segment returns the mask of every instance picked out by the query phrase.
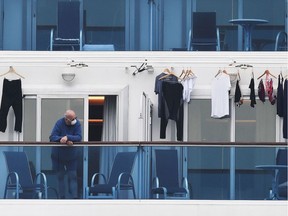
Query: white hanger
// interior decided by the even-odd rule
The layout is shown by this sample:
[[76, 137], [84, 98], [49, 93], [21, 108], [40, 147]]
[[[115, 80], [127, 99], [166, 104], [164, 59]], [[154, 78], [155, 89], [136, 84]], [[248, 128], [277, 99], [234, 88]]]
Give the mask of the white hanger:
[[13, 67], [14, 66], [9, 66], [9, 70], [5, 73], [1, 74], [0, 76], [3, 76], [8, 74], [11, 73], [15, 74], [20, 77], [24, 79], [26, 78], [24, 77], [18, 73], [17, 73]]

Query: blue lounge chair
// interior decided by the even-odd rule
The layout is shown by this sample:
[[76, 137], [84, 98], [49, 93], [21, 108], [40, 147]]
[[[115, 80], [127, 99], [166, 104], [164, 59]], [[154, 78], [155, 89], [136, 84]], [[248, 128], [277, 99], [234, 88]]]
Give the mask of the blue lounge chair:
[[[133, 178], [131, 174], [133, 169], [135, 158], [137, 152], [118, 152], [114, 160], [108, 181], [104, 174], [99, 173], [95, 173], [92, 177], [90, 186], [86, 187], [85, 192], [85, 199], [116, 199], [120, 197], [120, 192], [123, 190], [132, 190], [134, 199], [136, 198], [136, 196]], [[104, 182], [103, 184], [98, 183], [100, 177], [103, 178]], [[95, 181], [98, 180], [98, 182]]]
[[153, 186], [151, 191], [152, 195], [152, 198], [175, 199], [188, 199], [190, 198], [187, 179], [185, 178], [182, 179], [182, 186], [179, 181], [178, 162], [178, 155], [177, 150], [155, 150], [156, 166], [156, 176], [153, 180]]

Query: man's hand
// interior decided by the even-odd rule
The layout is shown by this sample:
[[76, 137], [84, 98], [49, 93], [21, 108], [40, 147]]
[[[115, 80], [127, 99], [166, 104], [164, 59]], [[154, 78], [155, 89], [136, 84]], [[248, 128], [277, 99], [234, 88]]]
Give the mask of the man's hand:
[[60, 139], [60, 143], [64, 144], [67, 143], [68, 139], [67, 136], [65, 136]]
[[73, 144], [73, 142], [68, 140], [66, 143], [68, 146], [72, 146]]

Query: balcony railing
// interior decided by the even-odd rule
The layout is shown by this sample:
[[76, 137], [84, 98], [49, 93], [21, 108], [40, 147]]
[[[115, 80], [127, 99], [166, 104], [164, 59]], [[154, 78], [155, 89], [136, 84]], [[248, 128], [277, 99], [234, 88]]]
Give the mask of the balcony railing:
[[[133, 175], [136, 191], [136, 195], [137, 199], [152, 199], [151, 190], [155, 176], [155, 149], [176, 149], [178, 154], [179, 180], [183, 177], [187, 178], [190, 192], [189, 199], [242, 200], [254, 200], [275, 199], [273, 189], [275, 169], [269, 169], [264, 167], [267, 165], [272, 166], [276, 165], [276, 154], [279, 149], [287, 149], [288, 145], [284, 142], [162, 142], [132, 141], [102, 142], [84, 142], [74, 143], [74, 147], [79, 148], [79, 156], [78, 160], [79, 164], [77, 169], [78, 177], [78, 189], [80, 198], [85, 198], [85, 188], [89, 185], [93, 173], [98, 172], [102, 172], [109, 173], [115, 156], [117, 152], [128, 151], [136, 151], [137, 153], [133, 170]], [[48, 142], [20, 142], [2, 141], [0, 144], [0, 151], [24, 151], [28, 156], [32, 170], [36, 173], [43, 172], [47, 175], [48, 181], [57, 189], [56, 172], [52, 169], [51, 156], [51, 150], [52, 146], [60, 146], [67, 147], [63, 144]], [[4, 155], [0, 152], [0, 165], [5, 171], [5, 164]], [[123, 198], [132, 199], [132, 194], [128, 193], [121, 197]], [[4, 182], [1, 182], [0, 188], [5, 188]], [[49, 198], [56, 198], [52, 194]], [[8, 173], [3, 172], [3, 177]]]

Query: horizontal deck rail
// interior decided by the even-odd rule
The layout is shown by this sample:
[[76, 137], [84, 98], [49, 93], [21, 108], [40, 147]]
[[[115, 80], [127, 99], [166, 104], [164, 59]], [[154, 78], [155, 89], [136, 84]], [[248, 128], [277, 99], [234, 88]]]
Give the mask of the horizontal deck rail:
[[[183, 146], [187, 147], [192, 146], [190, 147], [200, 146], [205, 147], [205, 146], [209, 147], [213, 146], [218, 147], [216, 146], [225, 147], [288, 147], [288, 142], [202, 142], [204, 141], [195, 142], [163, 141], [113, 141], [115, 142], [107, 141], [108, 142], [102, 141], [90, 141], [88, 142], [75, 142], [74, 145], [77, 146], [133, 146], [137, 147], [148, 146]], [[3, 146], [57, 146], [61, 145], [65, 146], [66, 145], [54, 142], [46, 142], [24, 141], [0, 141], [0, 147]]]

